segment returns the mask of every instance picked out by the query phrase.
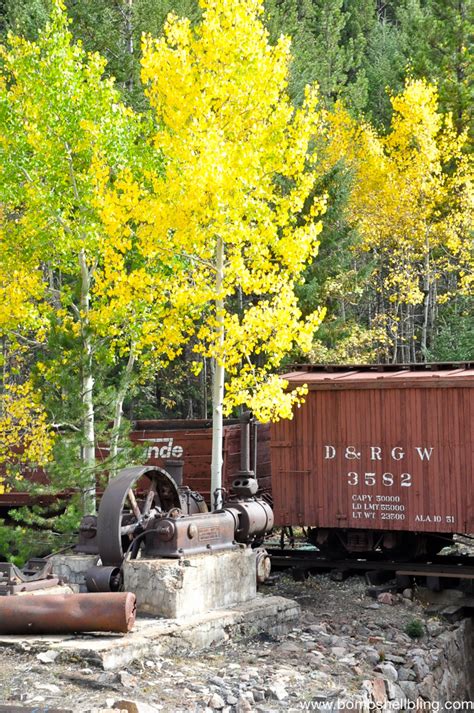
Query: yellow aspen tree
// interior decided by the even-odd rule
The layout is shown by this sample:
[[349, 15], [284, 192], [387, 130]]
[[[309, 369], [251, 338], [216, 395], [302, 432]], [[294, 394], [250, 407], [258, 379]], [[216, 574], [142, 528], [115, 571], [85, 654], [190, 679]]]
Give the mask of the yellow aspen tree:
[[165, 155], [166, 180], [156, 182], [154, 195], [141, 202], [138, 240], [160, 255], [172, 251], [188, 263], [188, 285], [182, 295], [202, 313], [195, 351], [213, 360], [213, 448], [211, 472], [212, 492], [221, 485], [223, 414], [244, 403], [262, 421], [291, 416], [291, 407], [302, 399], [302, 391], [286, 392], [275, 371], [285, 355], [296, 347], [306, 352], [323, 315], [319, 309], [303, 320], [294, 290], [308, 261], [316, 257], [324, 199], [315, 193], [315, 154], [312, 146], [321, 129], [316, 87], [307, 87], [302, 107], [295, 110], [286, 91], [290, 58], [290, 41], [283, 37], [272, 47], [262, 20], [263, 6], [259, 0], [200, 0], [204, 18], [194, 29], [188, 20], [169, 15], [161, 39], [144, 38], [142, 76], [158, 128], [153, 143]]
[[[10, 34], [5, 47], [0, 47], [0, 204], [3, 208], [0, 217], [0, 294], [3, 289], [7, 298], [0, 306], [0, 329], [11, 345], [16, 339], [29, 353], [24, 365], [31, 368], [44, 393], [52, 423], [63, 430], [53, 470], [62, 456], [63, 470], [58, 474], [64, 487], [81, 489], [84, 512], [95, 512], [96, 473], [115, 467], [124, 398], [137, 362], [153, 365], [173, 356], [184, 337], [181, 327], [187, 319], [173, 314], [169, 296], [179, 270], [178, 262], [168, 255], [166, 262], [140, 250], [133, 230], [134, 210], [162, 172], [161, 153], [150, 146], [148, 139], [151, 122], [124, 106], [112, 80], [104, 78], [105, 60], [96, 54], [87, 54], [79, 43], [74, 43], [62, 0], [54, 0], [51, 21], [34, 42]], [[111, 464], [97, 464], [98, 424], [110, 439]], [[43, 332], [42, 340], [32, 339], [41, 324]], [[11, 390], [4, 401], [11, 403]]]
[[54, 435], [48, 421], [48, 417], [41, 400], [41, 394], [36, 390], [31, 382], [27, 380], [20, 384], [4, 384], [0, 397], [0, 462], [2, 469], [0, 476], [0, 494], [9, 489], [9, 475], [15, 479], [22, 478], [18, 469], [22, 466], [44, 466], [51, 460]]
[[[24, 373], [28, 348], [22, 339], [27, 338], [30, 344], [37, 347], [44, 342], [44, 318], [39, 307], [44, 291], [41, 273], [31, 268], [26, 254], [22, 261], [18, 261], [18, 250], [11, 251], [3, 238], [2, 221], [0, 221], [0, 388], [0, 494], [9, 490], [13, 482], [19, 478], [22, 466], [34, 467], [46, 465], [51, 457], [54, 438], [41, 397], [41, 393]], [[0, 216], [5, 212], [0, 209]]]
[[[62, 0], [55, 0], [51, 21], [35, 43], [9, 34], [6, 46], [1, 48], [0, 107], [2, 138], [0, 145], [0, 199], [4, 207], [2, 223], [2, 241], [5, 249], [36, 276], [41, 276], [43, 305], [62, 343], [55, 352], [51, 369], [51, 354], [47, 355], [50, 370], [68, 377], [77, 369], [79, 382], [75, 402], [80, 405], [81, 452], [87, 483], [83, 483], [84, 510], [93, 512], [95, 508], [95, 436], [93, 344], [91, 321], [93, 275], [98, 259], [100, 225], [92, 205], [94, 156], [106, 151], [117, 168], [125, 157], [124, 136], [132, 132], [133, 122], [120, 104], [111, 82], [101, 80], [105, 62], [96, 55], [86, 56], [81, 47], [73, 44]], [[76, 340], [77, 350], [65, 348], [67, 340]], [[73, 366], [68, 357], [74, 350], [78, 362]], [[48, 334], [48, 347], [52, 347]]]
[[327, 160], [330, 165], [343, 159], [353, 173], [353, 184], [349, 202], [350, 217], [360, 234], [360, 241], [355, 250], [361, 255], [366, 254], [374, 263], [373, 280], [379, 294], [379, 311], [383, 311], [392, 344], [392, 361], [415, 361], [418, 353], [425, 358], [429, 343], [429, 333], [434, 323], [437, 305], [451, 298], [453, 289], [467, 292], [472, 284], [472, 228], [473, 206], [469, 161], [463, 150], [466, 140], [466, 134], [457, 135], [450, 117], [439, 114], [436, 88], [422, 80], [409, 80], [401, 94], [392, 97], [393, 117], [390, 132], [380, 136], [370, 125], [358, 125], [340, 105], [328, 118], [330, 141]]

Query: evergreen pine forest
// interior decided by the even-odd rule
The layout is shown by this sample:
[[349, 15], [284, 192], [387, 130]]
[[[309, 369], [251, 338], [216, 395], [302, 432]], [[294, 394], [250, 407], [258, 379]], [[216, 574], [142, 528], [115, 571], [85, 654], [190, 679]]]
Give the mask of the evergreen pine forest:
[[[303, 393], [285, 394], [277, 375], [293, 362], [352, 364], [470, 361], [474, 356], [472, 209], [472, 4], [467, 0], [265, 0], [251, 0], [0, 0], [0, 320], [2, 379], [0, 391], [0, 459], [5, 473], [0, 488], [18, 488], [26, 467], [46, 466], [56, 492], [73, 484], [83, 490], [99, 472], [113, 472], [137, 455], [127, 440], [131, 422], [140, 418], [210, 418], [213, 383], [222, 368], [224, 415], [234, 416], [248, 407], [263, 421], [286, 417]], [[55, 520], [55, 528], [68, 530], [78, 514], [73, 504]], [[18, 516], [33, 524], [42, 522], [39, 512], [23, 511]], [[107, 460], [97, 463], [94, 448], [107, 442]]]

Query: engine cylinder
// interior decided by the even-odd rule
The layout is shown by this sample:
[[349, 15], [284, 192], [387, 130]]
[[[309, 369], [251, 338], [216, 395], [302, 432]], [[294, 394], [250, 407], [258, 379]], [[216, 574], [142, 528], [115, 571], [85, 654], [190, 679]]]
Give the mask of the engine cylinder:
[[232, 502], [224, 510], [231, 511], [238, 523], [236, 530], [235, 537], [236, 541], [243, 543], [248, 542], [254, 538], [263, 535], [272, 529], [274, 521], [274, 515], [271, 507], [266, 501], [259, 499], [249, 500]]

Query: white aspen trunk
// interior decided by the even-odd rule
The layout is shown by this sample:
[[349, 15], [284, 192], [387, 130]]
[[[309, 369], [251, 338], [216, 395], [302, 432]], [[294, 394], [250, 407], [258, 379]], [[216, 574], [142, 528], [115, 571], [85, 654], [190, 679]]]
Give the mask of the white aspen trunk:
[[82, 373], [82, 392], [84, 444], [82, 448], [82, 458], [87, 471], [89, 473], [87, 486], [83, 488], [82, 498], [84, 515], [96, 513], [95, 446], [95, 432], [93, 395], [94, 381], [92, 371], [92, 346], [89, 331], [90, 289], [90, 275], [86, 260], [85, 252], [83, 248], [79, 255], [79, 259], [81, 274], [81, 296], [82, 334], [84, 358]]
[[207, 385], [207, 361], [205, 356], [203, 356], [203, 368], [201, 372], [202, 384], [202, 397], [203, 401], [202, 406], [202, 418], [207, 419], [208, 411], [208, 407], [207, 402], [208, 404]]
[[135, 361], [135, 357], [131, 349], [125, 370], [117, 394], [114, 411], [114, 418], [110, 442], [110, 455], [111, 461], [110, 478], [117, 476], [117, 467], [118, 445], [120, 432], [123, 416], [123, 403], [130, 383], [130, 379], [133, 369]]
[[7, 340], [6, 336], [2, 336], [2, 353], [3, 357], [2, 364], [2, 382], [1, 386], [3, 390], [5, 383], [7, 371]]
[[430, 266], [430, 261], [429, 238], [426, 237], [424, 266], [423, 289], [425, 295], [424, 299], [423, 320], [421, 340], [420, 346], [423, 359], [425, 362], [428, 342], [428, 331], [430, 311], [431, 291]]
[[130, 55], [134, 55], [133, 32], [132, 18], [133, 8], [133, 0], [128, 0], [127, 30], [128, 34], [128, 51]]
[[[127, 45], [127, 51], [132, 58], [134, 53], [133, 30], [133, 0], [126, 0], [126, 11], [125, 25], [127, 37], [126, 39]], [[134, 86], [134, 81], [133, 72], [132, 72], [127, 82], [128, 89], [132, 90]]]
[[[393, 364], [397, 363], [397, 359], [399, 358], [398, 351], [399, 343], [401, 334], [400, 330], [400, 326], [399, 327], [396, 332], [391, 335], [393, 346], [393, 350], [392, 354], [391, 363]], [[398, 304], [394, 312], [395, 317], [400, 317], [398, 324], [401, 325], [401, 321], [402, 315], [400, 305]]]
[[437, 306], [437, 283], [435, 279], [432, 282], [432, 296], [431, 300], [430, 321], [430, 332], [429, 336], [430, 344], [432, 343], [434, 331], [437, 319], [437, 315], [438, 311]]
[[405, 342], [407, 346], [406, 347], [406, 363], [415, 362], [415, 347], [414, 343], [415, 323], [415, 310], [413, 305], [408, 305], [407, 308], [406, 336]]
[[340, 300], [341, 318], [344, 324], [346, 321], [346, 314], [344, 298]]
[[[223, 407], [225, 367], [215, 359], [214, 366], [212, 397], [212, 449], [211, 472], [211, 508], [217, 510], [222, 507], [222, 493], [220, 489], [222, 485], [223, 447]], [[221, 294], [224, 274], [224, 247], [222, 239], [217, 238], [216, 255], [216, 317], [217, 345], [222, 346], [224, 342], [224, 301]], [[214, 494], [217, 488], [218, 492], [215, 499]]]

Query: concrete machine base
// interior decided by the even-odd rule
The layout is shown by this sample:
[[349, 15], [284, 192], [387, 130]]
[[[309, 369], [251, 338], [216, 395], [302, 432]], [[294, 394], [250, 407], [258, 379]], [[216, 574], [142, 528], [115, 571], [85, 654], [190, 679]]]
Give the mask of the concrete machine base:
[[193, 555], [183, 559], [141, 559], [126, 561], [123, 566], [124, 590], [135, 593], [137, 598], [137, 610], [139, 614], [146, 614], [173, 619], [201, 614], [208, 611], [240, 604], [254, 599], [256, 595], [256, 551], [250, 548], [244, 547], [239, 549], [209, 554]]
[[283, 635], [295, 625], [300, 615], [300, 606], [295, 602], [279, 596], [258, 595], [251, 600], [235, 606], [177, 619], [163, 619], [138, 617], [133, 632], [124, 635], [116, 634], [60, 635], [48, 636], [0, 635], [0, 646], [10, 646], [32, 653], [48, 651], [57, 661], [80, 660], [107, 670], [120, 669], [137, 658], [179, 654], [192, 650], [202, 650], [214, 645], [219, 645], [233, 638], [248, 638], [264, 632], [274, 635]]
[[[61, 659], [77, 657], [108, 670], [122, 667], [138, 657], [181, 653], [191, 649], [200, 650], [225, 642], [234, 637], [245, 638], [264, 632], [274, 635], [283, 635], [295, 625], [300, 614], [299, 604], [281, 597], [258, 595], [256, 589], [256, 551], [248, 547], [238, 548], [215, 553], [193, 555], [179, 559], [139, 559], [123, 562], [124, 590], [134, 592], [137, 597], [138, 618], [132, 632], [125, 635], [99, 633], [55, 636], [0, 636], [0, 645], [8, 644], [30, 650], [57, 652]], [[97, 557], [92, 555], [57, 555], [53, 560], [53, 570], [67, 579], [75, 590], [84, 590], [84, 576], [87, 569], [97, 563]]]
[[52, 572], [64, 582], [76, 593], [83, 593], [87, 592], [85, 577], [86, 571], [99, 563], [99, 555], [83, 554], [56, 554], [51, 557], [52, 567]]
[[[194, 555], [179, 559], [140, 559], [125, 561], [123, 565], [123, 589], [136, 594], [138, 613], [157, 617], [176, 618], [204, 613], [206, 611], [235, 605], [256, 598], [256, 589], [257, 551], [247, 547], [239, 547], [235, 549], [214, 553]], [[85, 577], [87, 570], [98, 563], [98, 555], [66, 555], [62, 554], [52, 557], [53, 573], [58, 576], [75, 592], [86, 592]]]

